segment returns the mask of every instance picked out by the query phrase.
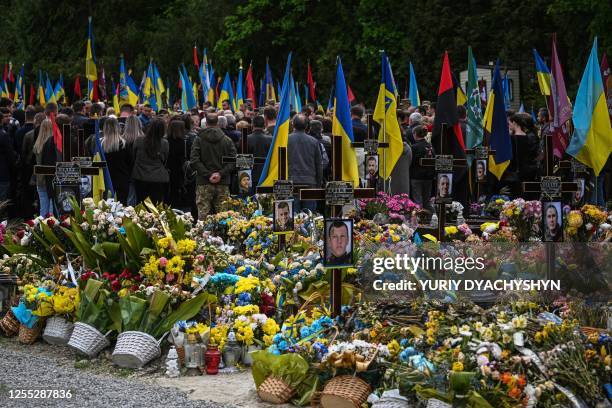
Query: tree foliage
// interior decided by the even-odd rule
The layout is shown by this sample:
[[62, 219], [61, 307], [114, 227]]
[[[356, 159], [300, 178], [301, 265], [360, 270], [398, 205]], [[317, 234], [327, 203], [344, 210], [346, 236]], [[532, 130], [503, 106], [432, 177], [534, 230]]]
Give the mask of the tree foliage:
[[18, 0], [4, 0], [8, 4], [0, 15], [0, 62], [12, 61], [17, 66], [25, 62], [29, 80], [34, 80], [39, 68], [55, 77], [62, 72], [69, 82], [78, 73], [83, 74], [88, 14], [93, 16], [96, 55], [99, 63], [104, 64], [107, 77], [117, 76], [119, 55], [123, 53], [137, 83], [150, 58], [157, 60], [164, 80], [176, 84], [179, 63], [191, 63], [193, 44], [206, 48], [218, 74], [228, 70], [235, 75], [241, 58], [246, 66], [252, 61], [257, 82], [262, 75], [268, 57], [276, 80], [281, 76], [288, 51], [294, 51], [293, 75], [299, 83], [305, 83], [307, 60], [313, 67], [320, 102], [326, 103], [334, 75], [336, 55], [341, 55], [349, 84], [359, 99], [372, 106], [377, 91], [380, 74], [380, 50], [385, 49], [390, 57], [400, 94], [405, 92], [409, 62], [413, 62], [423, 99], [435, 99], [443, 52], [448, 50], [453, 70], [457, 72], [466, 68], [468, 44], [472, 46], [478, 62], [483, 65], [500, 58], [504, 65], [521, 69], [521, 85], [526, 106], [542, 104], [538, 93], [531, 50], [534, 46], [549, 61], [552, 32], [558, 32], [558, 47], [570, 95], [575, 94], [594, 35], [598, 35], [600, 44], [612, 53], [612, 4], [604, 0], [537, 0], [528, 2], [517, 0], [416, 0], [409, 2], [385, 0], [253, 0], [249, 1], [183, 0], [150, 1], [140, 0], [106, 0], [94, 2]]

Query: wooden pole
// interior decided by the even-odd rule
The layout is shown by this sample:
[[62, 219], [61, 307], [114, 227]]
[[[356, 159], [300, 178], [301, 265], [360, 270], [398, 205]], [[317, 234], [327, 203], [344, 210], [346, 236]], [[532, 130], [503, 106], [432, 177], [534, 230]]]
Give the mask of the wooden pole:
[[[342, 271], [339, 269], [332, 269], [331, 295], [332, 315], [334, 317], [341, 315], [342, 295]], [[341, 136], [334, 135], [333, 137], [332, 152], [333, 161], [332, 174], [332, 180], [342, 180], [342, 140]], [[342, 206], [334, 205], [331, 208], [331, 217], [334, 218], [341, 216]]]

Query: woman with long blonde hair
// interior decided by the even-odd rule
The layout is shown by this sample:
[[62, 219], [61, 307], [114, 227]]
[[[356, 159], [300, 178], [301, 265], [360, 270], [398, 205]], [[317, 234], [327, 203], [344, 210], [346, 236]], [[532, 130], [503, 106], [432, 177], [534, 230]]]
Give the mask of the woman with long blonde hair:
[[[142, 129], [142, 124], [136, 115], [129, 115], [125, 120], [123, 135], [122, 135], [126, 143], [126, 145], [131, 154], [133, 159], [133, 146], [135, 141], [145, 136]], [[129, 190], [127, 202], [128, 205], [135, 206], [137, 203], [137, 199], [136, 192], [133, 181], [130, 180]]]
[[103, 136], [101, 142], [110, 176], [112, 182], [112, 186], [118, 200], [123, 204], [127, 204], [128, 194], [133, 161], [131, 152], [121, 134], [119, 124], [117, 118], [109, 117], [104, 121], [103, 132]]
[[[53, 128], [51, 120], [47, 118], [42, 121], [35, 143], [33, 146], [33, 152], [35, 156], [37, 165], [49, 165], [54, 166], [58, 159], [56, 149], [53, 138]], [[40, 215], [44, 217], [54, 212], [53, 199], [53, 187], [52, 182], [53, 176], [36, 175], [36, 186], [39, 199], [39, 205]]]

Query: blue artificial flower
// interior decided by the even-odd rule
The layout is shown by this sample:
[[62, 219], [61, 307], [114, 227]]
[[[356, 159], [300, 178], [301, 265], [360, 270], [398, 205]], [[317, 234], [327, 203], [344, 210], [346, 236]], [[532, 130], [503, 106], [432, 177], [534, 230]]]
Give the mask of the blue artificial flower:
[[300, 334], [301, 338], [305, 338], [309, 336], [314, 332], [312, 331], [316, 332], [316, 330], [311, 331], [311, 328], [307, 327], [302, 327], [300, 330]]
[[282, 334], [280, 333], [278, 333], [274, 335], [273, 340], [274, 343], [279, 343], [283, 338]]
[[277, 348], [282, 352], [287, 350], [288, 349], [288, 345], [287, 341], [283, 340], [279, 342]]
[[251, 304], [251, 297], [250, 293], [246, 292], [244, 292], [239, 295], [237, 300], [236, 303], [239, 306], [243, 306]]
[[276, 355], [280, 355], [281, 353], [278, 348], [274, 343], [273, 345], [269, 346], [267, 350], [270, 353]]
[[408, 340], [404, 338], [405, 339], [401, 339], [400, 344], [401, 347], [406, 347], [408, 344]]

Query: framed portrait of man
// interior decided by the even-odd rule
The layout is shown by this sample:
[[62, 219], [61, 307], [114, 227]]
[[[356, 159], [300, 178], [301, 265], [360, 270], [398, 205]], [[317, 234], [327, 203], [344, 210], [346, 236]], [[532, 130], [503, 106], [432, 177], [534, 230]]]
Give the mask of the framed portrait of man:
[[438, 173], [437, 178], [437, 197], [444, 198], [448, 198], [452, 196], [452, 189], [453, 173]]
[[584, 197], [585, 191], [585, 179], [581, 178], [579, 178], [574, 180], [578, 187], [578, 190], [574, 192], [574, 203], [579, 205], [582, 201]]
[[378, 155], [367, 155], [365, 158], [365, 164], [364, 168], [365, 172], [364, 178], [366, 187], [371, 188], [376, 188], [378, 183], [379, 175], [379, 160]]
[[294, 226], [293, 204], [293, 200], [279, 200], [274, 202], [273, 232], [278, 233], [288, 233], [293, 232]]
[[343, 267], [349, 267], [353, 265], [353, 219], [327, 219], [325, 222], [324, 257], [324, 266], [336, 268]]
[[563, 215], [561, 202], [557, 201], [546, 201], [542, 203], [543, 232], [543, 242], [559, 242], [563, 241]]

